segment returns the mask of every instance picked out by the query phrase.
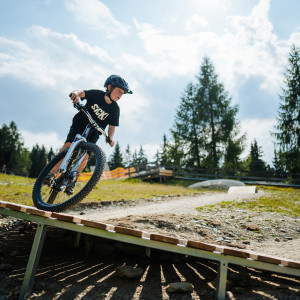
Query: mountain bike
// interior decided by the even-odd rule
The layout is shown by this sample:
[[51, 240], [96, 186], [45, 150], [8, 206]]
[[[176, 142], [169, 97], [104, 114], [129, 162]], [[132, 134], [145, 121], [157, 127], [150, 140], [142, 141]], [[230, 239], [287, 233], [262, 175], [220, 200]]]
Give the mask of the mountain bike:
[[[105, 154], [102, 149], [95, 144], [87, 141], [89, 133], [95, 128], [103, 135], [108, 143], [111, 144], [111, 139], [100, 126], [99, 127], [88, 111], [86, 107], [76, 102], [74, 106], [77, 110], [82, 111], [87, 117], [89, 122], [81, 136], [77, 134], [70, 147], [62, 151], [49, 162], [40, 173], [34, 185], [32, 196], [34, 204], [38, 209], [55, 212], [60, 212], [68, 209], [72, 206], [83, 200], [93, 189], [100, 179], [104, 169], [106, 159]], [[53, 168], [61, 161], [61, 164], [51, 181], [45, 184], [47, 176]], [[83, 173], [79, 174], [78, 169], [85, 159], [87, 162]], [[69, 186], [73, 184], [73, 192], [71, 195], [68, 191]]]

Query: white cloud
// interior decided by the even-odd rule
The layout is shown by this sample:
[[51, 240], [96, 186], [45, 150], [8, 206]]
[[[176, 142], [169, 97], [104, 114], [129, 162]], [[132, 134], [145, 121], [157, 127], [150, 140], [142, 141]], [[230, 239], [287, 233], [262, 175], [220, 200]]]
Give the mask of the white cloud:
[[[92, 46], [79, 40], [77, 36], [73, 34], [62, 34], [40, 26], [34, 26], [26, 30], [27, 35], [24, 42], [15, 41], [0, 37], [0, 76], [10, 75], [35, 87], [42, 88], [53, 91], [53, 101], [47, 101], [48, 110], [58, 110], [53, 106], [62, 105], [61, 97], [66, 97], [70, 91], [76, 89], [81, 89], [102, 88], [106, 77], [113, 73], [125, 73], [124, 76], [134, 90], [134, 94], [124, 96], [120, 103], [122, 110], [122, 121], [131, 128], [133, 132], [140, 133], [141, 129], [138, 125], [141, 118], [145, 119], [147, 116], [146, 109], [148, 105], [148, 100], [138, 90], [139, 80], [129, 76], [126, 76], [128, 67], [124, 65], [122, 56], [118, 58], [114, 59], [108, 53], [98, 46]], [[75, 112], [70, 104], [64, 101], [64, 109], [71, 114]]]
[[33, 146], [37, 144], [41, 146], [45, 145], [48, 151], [50, 150], [49, 146], [50, 144], [55, 153], [58, 149], [60, 149], [64, 142], [64, 140], [59, 139], [57, 133], [55, 132], [39, 133], [35, 133], [23, 130], [21, 130], [21, 137], [22, 135], [24, 141], [24, 145], [27, 149], [31, 150]]
[[[147, 71], [151, 71], [152, 75], [159, 78], [168, 77], [172, 75], [184, 75], [197, 72], [200, 64], [199, 59], [204, 53], [203, 48], [204, 50], [203, 44], [207, 47], [211, 46], [212, 48], [217, 38], [217, 34], [210, 32], [203, 32], [194, 34], [175, 36], [177, 35], [169, 35], [160, 30], [155, 29], [151, 24], [144, 23], [140, 23], [135, 19], [135, 24], [140, 38], [143, 42], [148, 57], [144, 59], [136, 58], [135, 62], [141, 66], [145, 67]], [[134, 60], [131, 56], [131, 61], [135, 61]]]
[[101, 2], [97, 0], [84, 0], [86, 1], [78, 0], [66, 0], [66, 8], [73, 13], [76, 19], [80, 22], [89, 26], [89, 28], [97, 31], [104, 32], [108, 38], [112, 38], [119, 35], [128, 35], [129, 26], [121, 23], [115, 19], [109, 8]]
[[[165, 77], [169, 77], [173, 75], [184, 76], [198, 72], [201, 62], [203, 56], [208, 55], [212, 60], [216, 68], [216, 72], [220, 74], [221, 80], [232, 93], [239, 86], [241, 82], [246, 80], [252, 76], [257, 76], [262, 77], [261, 88], [269, 90], [272, 94], [277, 93], [282, 79], [282, 75], [290, 45], [290, 41], [280, 40], [273, 30], [273, 26], [269, 19], [268, 14], [270, 7], [270, 0], [260, 0], [248, 16], [231, 16], [227, 17], [227, 25], [224, 31], [219, 33], [208, 31], [188, 32], [184, 35], [171, 35], [162, 31], [147, 23], [140, 23], [135, 18], [134, 22], [139, 36], [142, 41], [148, 57], [142, 60], [138, 56], [135, 61], [132, 57], [130, 61], [135, 63], [151, 72], [153, 76], [161, 78]], [[292, 38], [297, 41], [298, 35], [294, 34]], [[200, 16], [195, 15], [194, 20], [198, 18], [200, 23]]]
[[197, 14], [193, 14], [193, 16], [187, 21], [186, 22], [185, 26], [187, 30], [193, 30], [193, 31], [201, 29], [208, 26], [208, 22], [205, 17], [201, 16], [200, 16]]
[[72, 88], [71, 82], [80, 84], [99, 85], [99, 78], [105, 78], [109, 72], [109, 65], [112, 61], [106, 52], [99, 47], [90, 45], [79, 40], [75, 34], [63, 34], [51, 31], [50, 29], [39, 26], [34, 26], [26, 30], [27, 35], [24, 42], [15, 41], [4, 38], [0, 38], [0, 46], [3, 53], [0, 53], [0, 75], [12, 75], [35, 86], [53, 88], [57, 90], [68, 89]]
[[150, 144], [143, 144], [143, 149], [144, 149], [148, 159], [150, 162], [154, 160], [155, 158], [155, 156], [157, 152], [160, 148], [160, 145], [157, 143], [152, 143]]
[[[288, 45], [279, 42], [278, 38], [273, 31], [273, 26], [269, 19], [268, 14], [270, 7], [270, 0], [261, 0], [252, 10], [249, 16], [231, 16], [227, 18], [229, 24], [229, 28], [221, 40], [221, 49], [228, 54], [223, 55], [219, 53], [217, 54], [218, 60], [218, 66], [224, 65], [222, 71], [224, 78], [228, 77], [227, 82], [232, 82], [236, 85], [241, 79], [240, 75], [246, 79], [252, 76], [260, 76], [264, 78], [261, 84], [261, 88], [273, 90], [276, 89], [281, 79], [282, 69], [285, 62], [285, 57], [282, 50], [286, 53], [288, 49]], [[225, 73], [226, 69], [230, 71]]]
[[[290, 41], [279, 41], [268, 18], [269, 0], [262, 0], [253, 9], [249, 16], [232, 16], [228, 18], [228, 27], [225, 32], [218, 34], [210, 31], [194, 33], [190, 32], [185, 35], [171, 35], [157, 29], [152, 25], [134, 20], [138, 35], [143, 42], [147, 55], [133, 55], [125, 50], [117, 57], [113, 57], [100, 47], [90, 45], [81, 41], [73, 34], [61, 34], [40, 26], [35, 26], [28, 29], [25, 43], [4, 38], [0, 38], [1, 49], [5, 49], [0, 55], [0, 75], [11, 74], [35, 85], [55, 87], [57, 89], [68, 89], [83, 86], [99, 86], [99, 78], [104, 78], [113, 71], [128, 73], [128, 69], [135, 71], [139, 74], [147, 72], [148, 76], [143, 77], [146, 82], [173, 76], [185, 76], [198, 73], [202, 56], [206, 55], [210, 56], [227, 89], [233, 94], [241, 82], [252, 76], [259, 76], [263, 79], [260, 88], [266, 88], [276, 94], [281, 82], [283, 67], [286, 62], [286, 55], [289, 49]], [[99, 8], [106, 7], [103, 11], [111, 18], [111, 14], [106, 6], [97, 0], [83, 1], [71, 0], [66, 2], [67, 7], [75, 13], [87, 19], [93, 20], [93, 14], [97, 15]], [[299, 39], [300, 34], [295, 33], [290, 39], [294, 40]], [[201, 17], [195, 14], [191, 20], [200, 21]], [[86, 15], [90, 10], [94, 11], [89, 19]], [[86, 4], [81, 15], [79, 9]]]
[[149, 101], [141, 94], [137, 91], [135, 91], [134, 94], [130, 95], [126, 95], [122, 97], [122, 98], [118, 103], [120, 107], [121, 113], [121, 120], [124, 124], [121, 125], [127, 128], [130, 128], [130, 133], [135, 134], [139, 133], [145, 129], [141, 128], [142, 127], [137, 125], [140, 123], [141, 116], [142, 117], [144, 122], [146, 117], [147, 119], [147, 109], [149, 106]]
[[[146, 155], [149, 162], [150, 162], [154, 161], [156, 153], [160, 149], [160, 145], [157, 143], [144, 143], [143, 142], [142, 147]], [[135, 150], [138, 154], [141, 146], [141, 145], [142, 144], [134, 144], [130, 145], [132, 154]], [[122, 149], [125, 150], [125, 149], [126, 148]]]
[[298, 48], [300, 44], [300, 27], [298, 27], [295, 32], [291, 35], [289, 41], [288, 39], [288, 44], [290, 45], [295, 44]]

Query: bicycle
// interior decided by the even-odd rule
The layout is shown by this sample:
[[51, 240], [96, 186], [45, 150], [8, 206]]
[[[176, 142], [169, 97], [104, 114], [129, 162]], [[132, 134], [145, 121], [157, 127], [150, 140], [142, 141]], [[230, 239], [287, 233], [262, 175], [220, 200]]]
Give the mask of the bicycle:
[[[38, 209], [55, 212], [60, 212], [68, 209], [72, 206], [83, 200], [93, 189], [100, 179], [104, 169], [106, 159], [105, 154], [102, 149], [95, 144], [87, 142], [88, 135], [93, 128], [99, 131], [105, 138], [108, 143], [111, 144], [111, 139], [100, 126], [99, 127], [88, 111], [86, 107], [76, 102], [74, 106], [77, 110], [82, 111], [87, 117], [89, 122], [81, 136], [77, 134], [70, 147], [62, 151], [49, 162], [40, 173], [34, 185], [32, 195], [34, 204]], [[89, 171], [89, 175], [87, 180], [81, 180], [78, 169], [85, 158], [87, 162], [85, 169]], [[52, 181], [46, 186], [45, 179], [52, 169], [61, 161], [62, 162]], [[67, 192], [67, 187], [72, 184], [75, 185], [74, 192], [71, 196]]]

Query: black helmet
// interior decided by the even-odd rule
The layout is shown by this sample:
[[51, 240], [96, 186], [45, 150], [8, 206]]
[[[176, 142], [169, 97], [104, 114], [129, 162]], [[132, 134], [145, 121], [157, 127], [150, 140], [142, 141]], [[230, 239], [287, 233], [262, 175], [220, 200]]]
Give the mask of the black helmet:
[[109, 84], [110, 85], [113, 87], [118, 87], [124, 90], [125, 94], [132, 94], [133, 92], [131, 91], [129, 86], [127, 82], [121, 77], [117, 75], [110, 75], [106, 80], [104, 84], [104, 87], [107, 88]]

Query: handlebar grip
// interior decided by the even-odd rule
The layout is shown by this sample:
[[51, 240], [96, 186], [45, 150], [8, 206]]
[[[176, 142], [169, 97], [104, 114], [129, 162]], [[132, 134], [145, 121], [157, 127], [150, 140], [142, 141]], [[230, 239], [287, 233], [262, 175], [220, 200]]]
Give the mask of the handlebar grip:
[[79, 110], [84, 108], [83, 107], [82, 105], [78, 103], [74, 103], [73, 106], [75, 108]]

